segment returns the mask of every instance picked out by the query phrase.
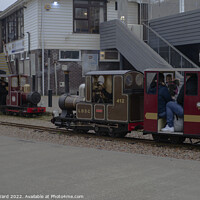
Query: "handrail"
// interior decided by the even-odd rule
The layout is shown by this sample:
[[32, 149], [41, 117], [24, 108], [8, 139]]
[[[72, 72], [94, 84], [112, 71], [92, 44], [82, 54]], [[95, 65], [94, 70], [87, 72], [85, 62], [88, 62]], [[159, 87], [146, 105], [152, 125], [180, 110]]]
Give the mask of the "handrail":
[[4, 41], [2, 41], [3, 46], [4, 50], [4, 52], [8, 65], [8, 69], [10, 74], [12, 74], [12, 69], [11, 68], [10, 61], [9, 57], [8, 52], [6, 49], [6, 45]]
[[149, 30], [153, 32], [156, 36], [164, 42], [175, 51], [182, 57], [185, 59], [192, 65], [196, 68], [199, 68], [199, 66], [194, 63], [194, 62], [189, 59], [182, 53], [172, 45], [160, 35], [149, 26], [143, 23], [143, 27], [144, 26]]

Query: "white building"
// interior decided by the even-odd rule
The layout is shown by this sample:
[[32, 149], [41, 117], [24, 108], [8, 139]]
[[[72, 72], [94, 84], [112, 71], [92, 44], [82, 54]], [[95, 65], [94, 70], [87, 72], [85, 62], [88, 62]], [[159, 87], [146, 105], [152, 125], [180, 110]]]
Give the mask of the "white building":
[[[91, 70], [104, 69], [119, 69], [120, 57], [117, 51], [110, 51], [100, 57], [100, 43], [99, 26], [101, 22], [117, 19], [121, 19], [125, 23], [131, 27], [135, 24], [139, 24], [142, 14], [140, 4], [135, 0], [59, 0], [55, 1], [49, 0], [18, 0], [4, 11], [0, 13], [0, 29], [2, 30], [0, 34], [0, 40], [4, 41], [6, 45], [6, 49], [11, 63], [12, 73], [28, 74], [37, 91], [47, 94], [48, 89], [53, 89], [54, 94], [64, 93], [65, 89], [65, 72], [70, 70], [70, 93], [76, 93], [78, 87], [84, 80], [84, 73]], [[140, 26], [136, 25], [134, 30], [140, 36]], [[0, 51], [3, 52], [3, 46], [1, 46]]]

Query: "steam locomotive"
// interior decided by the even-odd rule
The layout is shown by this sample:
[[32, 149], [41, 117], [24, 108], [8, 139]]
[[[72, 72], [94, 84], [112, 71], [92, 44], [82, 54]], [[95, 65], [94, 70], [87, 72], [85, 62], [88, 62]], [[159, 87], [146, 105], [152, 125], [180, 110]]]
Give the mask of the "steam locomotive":
[[143, 74], [135, 71], [94, 71], [86, 74], [86, 80], [85, 84], [80, 86], [79, 91], [79, 96], [75, 96], [68, 94], [62, 95], [59, 100], [59, 106], [63, 112], [59, 115], [55, 113], [52, 121], [56, 126], [83, 132], [87, 132], [90, 130], [94, 130], [97, 135], [108, 135], [114, 137], [122, 137], [133, 130], [143, 126], [143, 104], [144, 100], [143, 81]]
[[[46, 108], [37, 106], [41, 99], [41, 95], [37, 92], [35, 91], [31, 92], [31, 89], [27, 79], [28, 77], [25, 75], [9, 75], [1, 74], [0, 77], [0, 110], [5, 114], [18, 114], [26, 116], [27, 115], [31, 115], [36, 114], [36, 115], [44, 113], [46, 110]], [[7, 78], [8, 82], [6, 80]]]

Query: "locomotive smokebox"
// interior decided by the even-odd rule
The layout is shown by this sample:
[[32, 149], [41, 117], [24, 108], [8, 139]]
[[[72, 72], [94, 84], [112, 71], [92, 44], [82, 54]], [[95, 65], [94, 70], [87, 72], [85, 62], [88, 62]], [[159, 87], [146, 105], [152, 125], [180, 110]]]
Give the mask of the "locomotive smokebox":
[[41, 95], [37, 92], [33, 91], [35, 92], [32, 92], [28, 94], [27, 95], [27, 101], [35, 105], [36, 105], [40, 102], [41, 98]]
[[84, 100], [84, 98], [79, 96], [73, 95], [69, 95], [66, 94], [62, 95], [59, 99], [59, 106], [61, 110], [66, 110], [71, 111], [76, 109], [76, 104]]

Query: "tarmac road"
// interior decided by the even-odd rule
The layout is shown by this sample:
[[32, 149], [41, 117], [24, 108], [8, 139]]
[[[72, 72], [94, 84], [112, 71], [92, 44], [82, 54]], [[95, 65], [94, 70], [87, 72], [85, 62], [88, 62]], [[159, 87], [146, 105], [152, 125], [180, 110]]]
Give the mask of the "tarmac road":
[[[25, 198], [25, 195], [43, 195], [38, 199], [44, 199], [47, 194], [46, 199], [60, 199], [62, 197], [50, 195], [81, 195], [79, 199], [83, 196], [87, 200], [180, 200], [199, 200], [200, 196], [200, 161], [180, 160], [150, 156], [109, 151], [67, 146], [31, 141], [21, 140], [23, 139], [0, 136], [0, 199], [8, 197]], [[29, 196], [29, 199], [36, 199], [40, 196]], [[67, 196], [61, 199], [73, 199]], [[10, 196], [12, 195], [23, 195], [21, 196]]]

